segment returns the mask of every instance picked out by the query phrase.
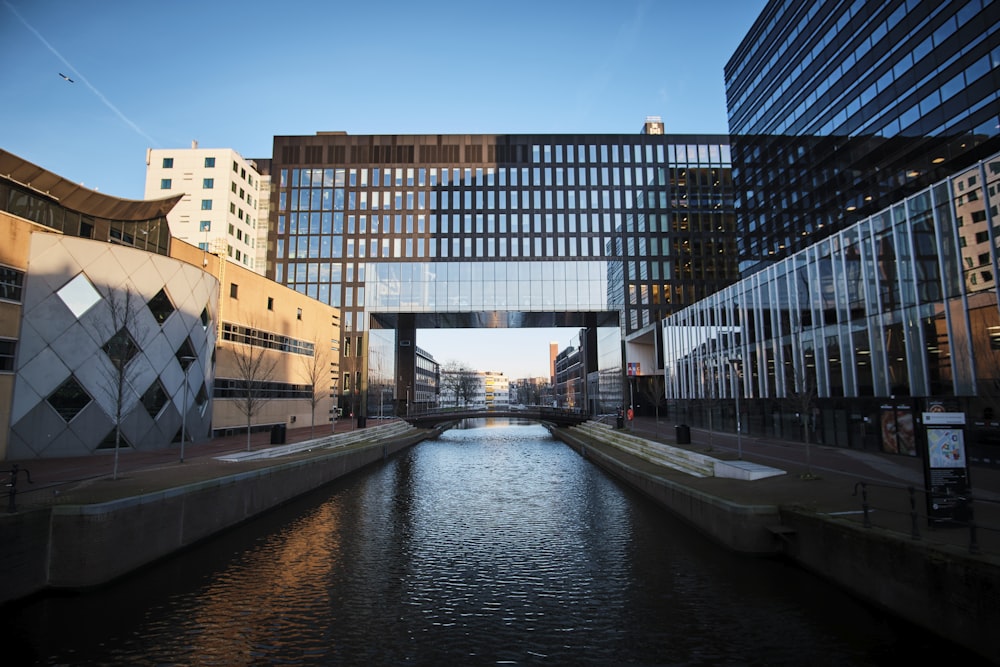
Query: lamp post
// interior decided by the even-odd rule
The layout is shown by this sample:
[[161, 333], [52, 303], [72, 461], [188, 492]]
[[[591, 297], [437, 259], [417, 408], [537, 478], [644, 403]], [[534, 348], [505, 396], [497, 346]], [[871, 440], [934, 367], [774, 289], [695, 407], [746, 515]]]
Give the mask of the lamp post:
[[738, 458], [742, 460], [742, 434], [740, 408], [740, 392], [739, 371], [740, 359], [731, 359], [728, 360], [732, 367], [734, 380], [734, 390], [736, 414], [737, 445], [738, 451]]
[[190, 366], [198, 358], [191, 356], [185, 356], [178, 359], [183, 365], [183, 384], [182, 422], [180, 455], [179, 463], [183, 463], [185, 458], [184, 454], [185, 450], [186, 428], [186, 417], [188, 406], [188, 374]]

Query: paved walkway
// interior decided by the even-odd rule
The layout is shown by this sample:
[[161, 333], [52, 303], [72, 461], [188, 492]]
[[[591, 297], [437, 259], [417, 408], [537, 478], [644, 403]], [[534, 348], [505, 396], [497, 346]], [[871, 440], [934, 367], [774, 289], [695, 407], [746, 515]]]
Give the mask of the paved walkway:
[[[895, 531], [903, 538], [943, 544], [965, 550], [969, 548], [972, 534], [968, 526], [929, 526], [926, 517], [923, 468], [919, 459], [873, 452], [771, 440], [745, 436], [738, 440], [734, 434], [691, 429], [691, 444], [681, 446], [721, 459], [741, 459], [785, 470], [785, 475], [752, 481], [715, 478], [694, 478], [676, 471], [649, 465], [649, 472], [739, 504], [796, 506], [858, 522], [864, 522], [862, 491], [866, 492], [872, 529]], [[238, 462], [221, 462], [215, 457], [248, 449], [245, 434], [185, 445], [185, 462], [179, 462], [179, 444], [165, 451], [144, 453], [121, 450], [119, 454], [118, 479], [113, 479], [113, 453], [76, 458], [2, 462], [0, 469], [9, 471], [14, 463], [31, 474], [31, 485], [23, 472], [18, 476], [16, 502], [18, 510], [56, 504], [92, 503], [159, 490], [277, 464], [295, 458], [317, 456], [316, 452], [303, 452], [286, 457]], [[1000, 468], [972, 467], [970, 474], [973, 490], [976, 545], [983, 556], [1000, 557]], [[672, 445], [676, 445], [674, 423], [639, 417], [625, 428], [638, 436]], [[270, 447], [270, 432], [252, 434], [250, 446], [253, 451]], [[310, 440], [310, 427], [287, 430], [286, 443]], [[337, 434], [357, 429], [354, 421], [337, 421]], [[327, 424], [314, 429], [317, 438], [331, 434]], [[369, 419], [369, 428], [386, 422]], [[910, 487], [914, 488], [912, 509]], [[648, 465], [635, 460], [637, 466]]]
[[[923, 465], [919, 458], [836, 447], [744, 436], [738, 439], [735, 434], [691, 428], [691, 444], [676, 445], [674, 423], [652, 418], [638, 418], [624, 429], [638, 436], [695, 451], [725, 460], [738, 458], [785, 470], [785, 475], [750, 482], [715, 478], [701, 480], [684, 476], [684, 484], [743, 504], [772, 504], [801, 507], [860, 523], [865, 522], [864, 499], [868, 501], [868, 520], [874, 529], [892, 530], [911, 540], [914, 534], [927, 543], [940, 543], [968, 549], [972, 535], [969, 525], [943, 524], [928, 525]], [[970, 469], [976, 544], [980, 553], [1000, 557], [1000, 468], [975, 466]]]

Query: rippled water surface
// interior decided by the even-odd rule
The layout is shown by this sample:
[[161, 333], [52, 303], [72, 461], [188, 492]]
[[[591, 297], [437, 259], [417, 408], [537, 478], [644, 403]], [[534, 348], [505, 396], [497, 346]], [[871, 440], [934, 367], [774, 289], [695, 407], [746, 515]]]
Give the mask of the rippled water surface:
[[782, 562], [734, 556], [710, 544], [552, 438], [541, 425], [480, 422], [419, 445], [240, 528], [105, 589], [81, 595], [47, 596], [4, 611], [7, 656], [35, 653], [41, 664], [189, 665], [479, 665], [502, 664], [525, 665], [873, 665], [953, 655], [950, 648], [847, 597], [818, 580]]

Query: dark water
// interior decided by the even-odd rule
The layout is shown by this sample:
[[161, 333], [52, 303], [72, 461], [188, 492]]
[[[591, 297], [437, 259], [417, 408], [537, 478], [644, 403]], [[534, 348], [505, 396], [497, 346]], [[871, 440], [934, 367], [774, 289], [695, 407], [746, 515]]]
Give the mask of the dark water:
[[717, 548], [553, 439], [540, 425], [504, 423], [448, 432], [214, 540], [97, 592], [41, 597], [3, 610], [4, 649], [0, 664], [12, 665], [33, 653], [40, 664], [97, 665], [884, 665], [970, 657], [910, 626], [900, 624], [805, 573], [778, 561], [740, 557]]

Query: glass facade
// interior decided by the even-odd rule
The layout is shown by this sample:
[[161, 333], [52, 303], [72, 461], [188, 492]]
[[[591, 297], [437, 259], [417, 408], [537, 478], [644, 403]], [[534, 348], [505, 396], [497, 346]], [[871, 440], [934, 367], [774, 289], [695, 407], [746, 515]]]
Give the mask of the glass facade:
[[[736, 280], [736, 243], [729, 147], [727, 136], [643, 135], [466, 135], [354, 136], [324, 133], [313, 137], [276, 137], [270, 171], [273, 179], [271, 217], [273, 247], [269, 250], [268, 276], [307, 295], [342, 309], [344, 339], [366, 335], [375, 326], [369, 318], [380, 313], [464, 313], [466, 326], [511, 326], [502, 313], [617, 313], [623, 336], [648, 328], [673, 311]], [[370, 354], [347, 359], [345, 374], [360, 378]], [[350, 394], [364, 390], [355, 381]]]
[[996, 275], [998, 257], [997, 208], [1000, 201], [1000, 154], [918, 192], [672, 316], [663, 322], [666, 392], [675, 409], [700, 426], [732, 422], [736, 391], [744, 401], [744, 428], [755, 434], [800, 438], [836, 445], [890, 449], [880, 428], [885, 414], [918, 414], [937, 403], [970, 416], [973, 457], [995, 461], [999, 442], [1000, 330]]
[[1000, 3], [989, 0], [922, 2], [916, 0], [850, 1], [804, 3], [791, 0], [770, 1], [725, 68], [740, 235], [740, 261], [744, 275], [810, 245], [1000, 150]]

